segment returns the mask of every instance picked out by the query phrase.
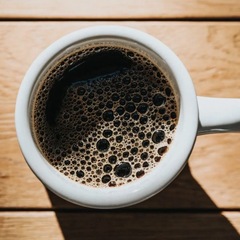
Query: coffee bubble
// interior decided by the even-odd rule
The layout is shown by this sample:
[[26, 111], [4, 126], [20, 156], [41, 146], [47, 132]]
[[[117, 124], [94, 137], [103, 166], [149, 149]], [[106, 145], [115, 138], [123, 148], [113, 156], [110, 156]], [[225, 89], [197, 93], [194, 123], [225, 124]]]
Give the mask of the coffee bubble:
[[164, 140], [165, 136], [165, 132], [161, 130], [157, 130], [159, 131], [155, 131], [152, 136], [152, 141], [155, 143], [159, 143]]
[[131, 165], [127, 162], [122, 162], [124, 163], [121, 163], [115, 167], [114, 172], [115, 170], [115, 175], [118, 177], [125, 177], [125, 178], [129, 176], [130, 176], [130, 175], [132, 171]]
[[114, 114], [112, 110], [108, 110], [104, 112], [103, 115], [103, 120], [107, 122], [112, 121], [113, 121], [114, 117]]
[[166, 99], [166, 98], [159, 93], [158, 93], [153, 96], [153, 100], [152, 100], [154, 105], [156, 106], [160, 106], [165, 103]]
[[109, 175], [104, 175], [102, 178], [102, 183], [107, 183], [111, 180], [111, 176]]
[[113, 133], [112, 130], [108, 129], [103, 131], [103, 136], [107, 138], [111, 137]]
[[101, 152], [105, 152], [108, 151], [108, 150], [110, 146], [110, 144], [108, 140], [106, 139], [101, 139], [97, 142], [96, 146], [97, 150]]

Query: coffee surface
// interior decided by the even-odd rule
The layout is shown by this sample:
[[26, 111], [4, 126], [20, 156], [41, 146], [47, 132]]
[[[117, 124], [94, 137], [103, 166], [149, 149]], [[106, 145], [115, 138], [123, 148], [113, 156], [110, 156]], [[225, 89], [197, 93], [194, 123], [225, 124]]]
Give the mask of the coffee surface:
[[63, 57], [54, 67], [50, 68], [42, 78], [36, 92], [32, 110], [32, 129], [36, 142], [45, 158], [60, 172], [74, 181], [94, 187], [110, 187], [119, 186], [137, 180], [152, 170], [168, 150], [173, 139], [178, 119], [178, 108], [174, 90], [166, 77], [151, 59], [139, 52], [126, 46], [116, 46], [107, 43], [100, 45], [88, 45]]

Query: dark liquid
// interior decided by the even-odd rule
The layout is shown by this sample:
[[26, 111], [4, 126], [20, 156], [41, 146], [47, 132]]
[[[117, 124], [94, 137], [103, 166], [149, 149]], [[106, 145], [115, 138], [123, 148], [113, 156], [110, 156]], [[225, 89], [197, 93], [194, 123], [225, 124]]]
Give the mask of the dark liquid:
[[[55, 83], [49, 93], [46, 109], [46, 118], [49, 124], [53, 126], [56, 124], [56, 119], [61, 109], [62, 103], [69, 88], [70, 88], [74, 85], [90, 84], [92, 82], [96, 81], [101, 78], [103, 79], [106, 78], [113, 77], [113, 78], [125, 70], [129, 70], [132, 66], [133, 62], [123, 54], [116, 50], [109, 50], [107, 51], [100, 52], [97, 54], [92, 54], [78, 61], [65, 70], [63, 76], [57, 81]], [[113, 111], [109, 110], [103, 113], [103, 117], [105, 121], [113, 121]], [[86, 90], [83, 86], [78, 89], [78, 93], [80, 96], [85, 94]]]
[[167, 150], [172, 141], [177, 122], [178, 109], [174, 92], [166, 77], [149, 59], [127, 48], [108, 46], [97, 46], [84, 49], [61, 61], [43, 80], [36, 94], [32, 113], [35, 138], [43, 154], [56, 169], [73, 180], [91, 186], [118, 186], [135, 180], [143, 176], [156, 166]]

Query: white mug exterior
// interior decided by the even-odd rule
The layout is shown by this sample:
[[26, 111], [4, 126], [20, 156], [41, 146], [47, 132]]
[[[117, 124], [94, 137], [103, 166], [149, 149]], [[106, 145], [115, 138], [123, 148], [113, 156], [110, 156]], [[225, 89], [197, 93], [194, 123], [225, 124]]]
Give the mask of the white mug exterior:
[[240, 99], [230, 98], [216, 98], [202, 97], [198, 97], [199, 117], [199, 124], [198, 135], [213, 133], [236, 132], [240, 132]]
[[[98, 26], [84, 29], [74, 32], [58, 40], [41, 53], [32, 64], [25, 76], [21, 85], [17, 99], [16, 105], [15, 120], [17, 135], [22, 152], [29, 166], [39, 179], [52, 191], [61, 197], [71, 202], [84, 206], [95, 208], [117, 208], [131, 205], [142, 201], [152, 196], [167, 186], [178, 174], [184, 166], [192, 150], [197, 134], [199, 123], [198, 108], [197, 99], [192, 81], [186, 69], [183, 64], [175, 54], [165, 45], [157, 39], [141, 31], [126, 27], [114, 26]], [[143, 177], [131, 183], [119, 187], [111, 188], [95, 188], [86, 186], [75, 182], [69, 179], [52, 167], [46, 159], [42, 155], [36, 146], [33, 137], [31, 133], [29, 108], [31, 99], [31, 94], [38, 77], [48, 63], [53, 58], [64, 49], [75, 44], [80, 41], [104, 36], [108, 37], [123, 38], [135, 42], [144, 46], [156, 53], [169, 67], [179, 89], [180, 107], [179, 121], [177, 127], [174, 139], [167, 154], [160, 162], [157, 167]]]

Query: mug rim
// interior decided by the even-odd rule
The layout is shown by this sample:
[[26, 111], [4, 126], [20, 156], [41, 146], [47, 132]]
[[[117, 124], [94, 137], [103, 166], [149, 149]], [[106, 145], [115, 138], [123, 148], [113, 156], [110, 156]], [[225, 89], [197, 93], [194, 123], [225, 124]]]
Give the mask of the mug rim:
[[[151, 197], [164, 188], [178, 175], [185, 165], [193, 147], [197, 135], [198, 123], [198, 112], [197, 99], [191, 77], [183, 64], [173, 51], [159, 40], [144, 32], [132, 28], [112, 25], [106, 26], [98, 26], [81, 29], [71, 33], [59, 39], [43, 51], [32, 64], [26, 74], [20, 87], [16, 102], [15, 117], [15, 122], [18, 141], [26, 162], [41, 182], [56, 194], [65, 199], [78, 205], [95, 208], [117, 208], [132, 205]], [[29, 118], [29, 111], [31, 95], [33, 89], [39, 76], [48, 62], [64, 49], [80, 41], [104, 36], [109, 37], [124, 38], [141, 44], [153, 51], [166, 62], [172, 72], [177, 83], [180, 94], [180, 113], [174, 139], [171, 145], [171, 149], [176, 149], [168, 152], [162, 161], [153, 169], [143, 177], [131, 183], [126, 184], [122, 186], [113, 188], [96, 188], [83, 185], [75, 182], [66, 177], [55, 169], [42, 155], [36, 145], [31, 132], [31, 128]]]

